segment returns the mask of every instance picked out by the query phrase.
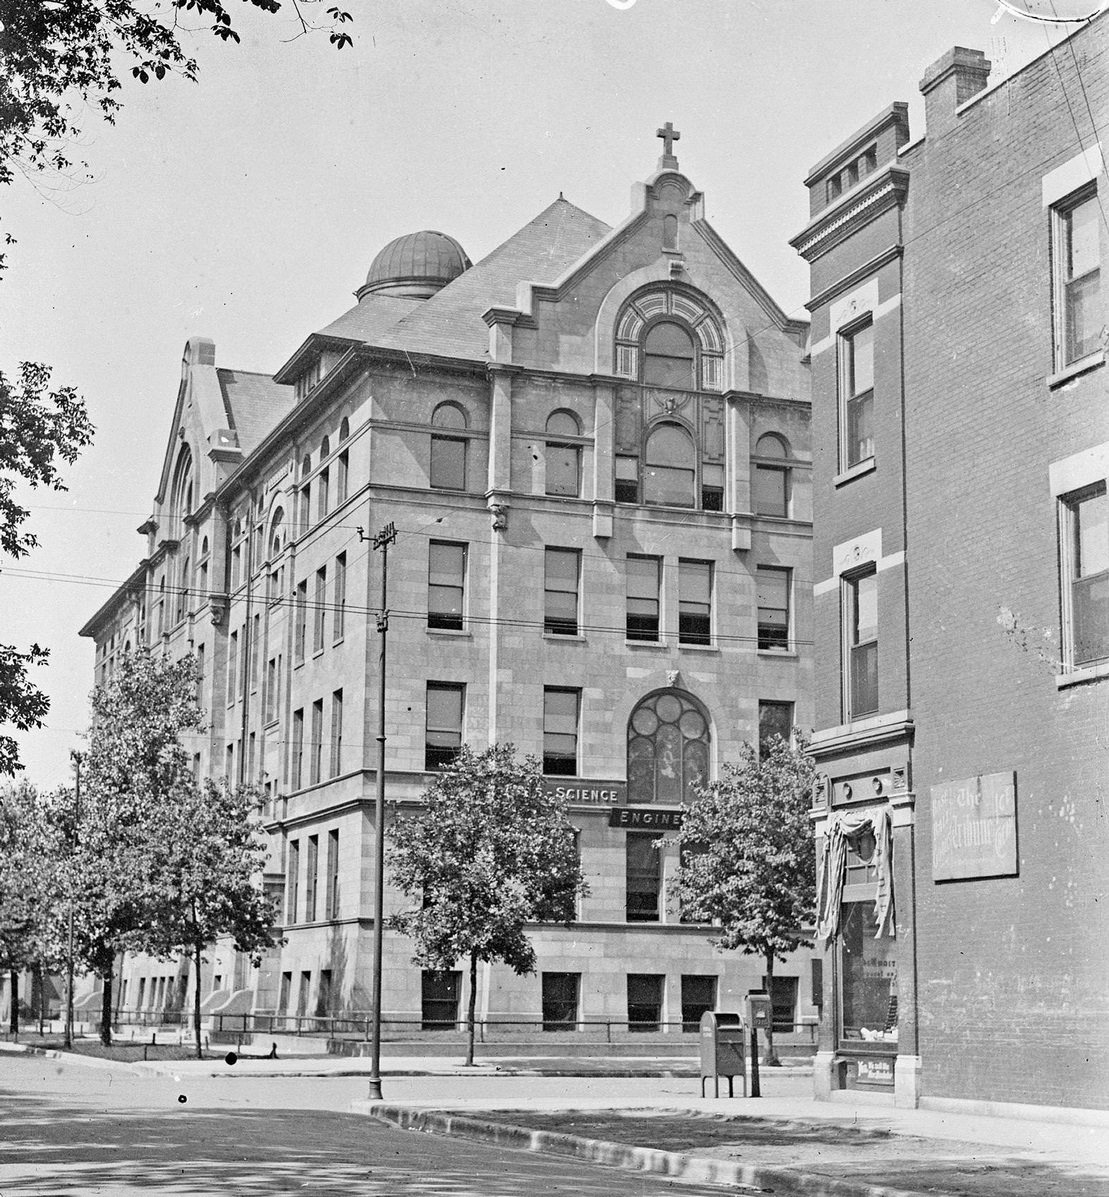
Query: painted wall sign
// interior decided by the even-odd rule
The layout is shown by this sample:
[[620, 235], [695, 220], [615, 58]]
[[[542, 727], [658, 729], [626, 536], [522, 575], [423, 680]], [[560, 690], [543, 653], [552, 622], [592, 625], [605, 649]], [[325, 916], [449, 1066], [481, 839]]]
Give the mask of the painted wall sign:
[[625, 807], [610, 810], [609, 827], [621, 827], [629, 829], [658, 830], [675, 830], [681, 827], [683, 812], [679, 810], [636, 807], [630, 808]]
[[883, 1059], [863, 1058], [858, 1061], [858, 1068], [857, 1077], [858, 1081], [866, 1083], [892, 1085], [894, 1081], [894, 1064], [892, 1060]]
[[622, 782], [570, 779], [564, 784], [547, 784], [546, 792], [573, 805], [600, 806], [622, 805], [626, 800], [626, 783]]
[[1015, 772], [1002, 772], [931, 786], [931, 801], [933, 828], [933, 881], [1016, 875], [1018, 871]]

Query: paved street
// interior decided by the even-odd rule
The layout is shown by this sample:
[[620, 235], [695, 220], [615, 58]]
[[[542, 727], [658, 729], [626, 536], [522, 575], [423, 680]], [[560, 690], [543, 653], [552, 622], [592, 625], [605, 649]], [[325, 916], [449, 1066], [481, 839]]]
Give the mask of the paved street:
[[[576, 1194], [585, 1197], [650, 1197], [677, 1192], [691, 1196], [721, 1191], [537, 1155], [395, 1130], [347, 1112], [350, 1101], [367, 1093], [363, 1078], [295, 1079], [136, 1077], [126, 1070], [94, 1069], [42, 1057], [0, 1057], [0, 1197], [40, 1194], [107, 1197], [152, 1192], [172, 1194], [264, 1194], [295, 1191], [361, 1195], [435, 1194], [456, 1197], [514, 1197], [518, 1194]], [[449, 1098], [465, 1089], [474, 1097], [499, 1082], [494, 1078], [454, 1079], [428, 1076], [390, 1082], [389, 1096], [407, 1100]], [[585, 1097], [591, 1084], [628, 1087], [628, 1098], [667, 1086], [667, 1081], [568, 1082], [555, 1078], [536, 1078], [536, 1088], [554, 1098], [570, 1084]], [[676, 1103], [689, 1083], [674, 1081]]]

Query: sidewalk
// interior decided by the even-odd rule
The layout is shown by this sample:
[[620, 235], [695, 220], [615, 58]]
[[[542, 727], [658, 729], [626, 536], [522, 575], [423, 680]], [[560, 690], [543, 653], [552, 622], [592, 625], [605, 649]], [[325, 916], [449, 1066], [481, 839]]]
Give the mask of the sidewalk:
[[673, 1094], [632, 1107], [606, 1100], [564, 1102], [507, 1095], [504, 1101], [354, 1102], [352, 1109], [404, 1128], [457, 1136], [700, 1182], [813, 1197], [901, 1197], [905, 1194], [962, 1197], [1109, 1197], [1109, 1138], [1104, 1128], [876, 1105], [861, 1101], [827, 1103], [811, 1100], [810, 1078], [775, 1075], [763, 1098], [703, 1099], [696, 1095], [675, 1109]]

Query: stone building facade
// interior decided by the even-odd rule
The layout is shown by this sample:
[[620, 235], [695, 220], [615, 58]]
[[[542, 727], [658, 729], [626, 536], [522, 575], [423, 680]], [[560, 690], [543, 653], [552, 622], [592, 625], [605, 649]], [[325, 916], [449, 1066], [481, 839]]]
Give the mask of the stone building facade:
[[1063, 1107], [1109, 1108], [1109, 976], [1105, 957], [1106, 729], [1109, 710], [1109, 545], [1106, 511], [1109, 435], [1105, 364], [1107, 303], [1099, 268], [1109, 246], [1103, 130], [1109, 117], [1109, 26], [1103, 16], [995, 87], [983, 53], [956, 47], [924, 73], [926, 136], [911, 141], [905, 103], [892, 104], [810, 170], [811, 221], [792, 243], [811, 265], [814, 438], [816, 708], [814, 824], [822, 862], [825, 1011], [816, 1075], [818, 1095], [866, 1087], [906, 1104], [980, 1101]]
[[[534, 928], [539, 973], [523, 979], [496, 967], [479, 976], [481, 1016], [583, 1026], [591, 1020], [692, 1025], [705, 1007], [732, 1008], [763, 979], [757, 958], [714, 953], [705, 927], [683, 923], [667, 891], [675, 850], [654, 847], [695, 777], [713, 776], [745, 740], [811, 723], [811, 440], [805, 323], [788, 319], [705, 220], [702, 196], [679, 170], [669, 139], [655, 175], [635, 189], [632, 214], [614, 229], [560, 198], [476, 265], [450, 236], [427, 231], [397, 239], [378, 254], [351, 310], [306, 340], [272, 377], [220, 368], [211, 340], [190, 340], [144, 561], [82, 631], [96, 639], [98, 678], [110, 674], [116, 654], [140, 643], [200, 656], [210, 729], [195, 745], [197, 771], [259, 784], [273, 857], [267, 882], [282, 901], [285, 944], [254, 973], [221, 949], [203, 982], [209, 1007], [307, 1016], [367, 1011], [370, 993], [381, 554], [367, 540], [391, 522], [386, 796], [391, 812], [415, 808], [434, 771], [464, 741], [478, 748], [505, 741], [542, 758], [551, 785], [567, 789], [589, 889], [574, 926]], [[414, 1026], [451, 1023], [465, 1006], [464, 977], [421, 974], [403, 937], [385, 934], [383, 1013]], [[146, 1009], [189, 986], [172, 966], [136, 959], [126, 965], [124, 1007]], [[781, 1024], [816, 1020], [809, 952], [782, 965], [775, 995]], [[386, 886], [386, 911], [404, 902]]]

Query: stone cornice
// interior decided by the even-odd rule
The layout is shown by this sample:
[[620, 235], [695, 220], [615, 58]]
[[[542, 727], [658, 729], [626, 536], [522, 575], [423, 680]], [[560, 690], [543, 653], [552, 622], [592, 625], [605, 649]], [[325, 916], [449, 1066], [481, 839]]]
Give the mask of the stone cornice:
[[824, 210], [788, 243], [810, 263], [880, 215], [903, 202], [909, 186], [909, 171], [899, 166], [890, 166], [867, 179], [849, 192], [837, 203]]

